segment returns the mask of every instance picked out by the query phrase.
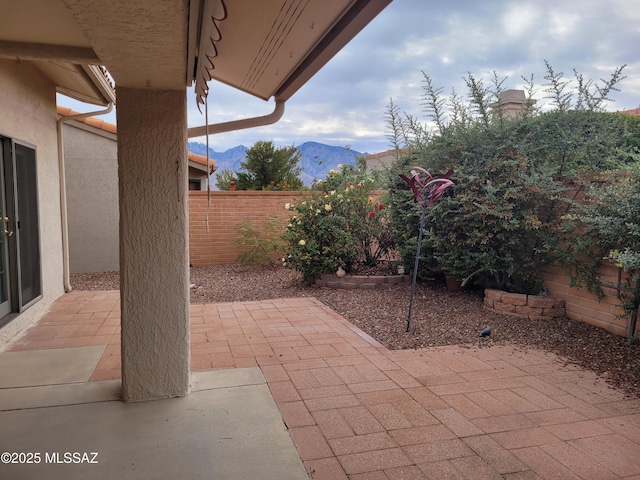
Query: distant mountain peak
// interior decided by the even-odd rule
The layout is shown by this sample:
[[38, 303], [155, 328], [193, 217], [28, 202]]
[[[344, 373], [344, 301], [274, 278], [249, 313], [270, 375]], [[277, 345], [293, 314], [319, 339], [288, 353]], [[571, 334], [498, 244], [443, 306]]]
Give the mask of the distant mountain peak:
[[[356, 165], [355, 159], [363, 154], [343, 146], [334, 146], [312, 141], [307, 141], [297, 147], [302, 154], [299, 165], [302, 169], [301, 179], [309, 187], [313, 181], [325, 178], [331, 169], [337, 169], [338, 164], [345, 164]], [[247, 147], [240, 145], [222, 152], [216, 152], [213, 148], [209, 147], [209, 157], [215, 160], [219, 170], [229, 169], [236, 172], [241, 170], [240, 163], [245, 160]], [[206, 155], [206, 145], [199, 142], [188, 142], [188, 148], [190, 152], [201, 155]], [[215, 173], [211, 178], [215, 183]]]

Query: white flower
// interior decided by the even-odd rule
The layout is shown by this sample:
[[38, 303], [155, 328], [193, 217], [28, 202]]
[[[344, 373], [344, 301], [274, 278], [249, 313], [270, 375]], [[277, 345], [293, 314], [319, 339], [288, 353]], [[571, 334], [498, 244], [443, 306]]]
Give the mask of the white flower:
[[306, 245], [306, 241], [303, 239], [302, 239], [298, 242], [300, 246], [302, 246]]
[[332, 206], [329, 204], [325, 204], [324, 209], [328, 212], [332, 210]]
[[338, 169], [342, 169], [343, 167], [343, 165], [342, 164], [338, 164], [337, 167]]
[[286, 203], [284, 206], [284, 207], [286, 210], [290, 210], [291, 209], [291, 205], [290, 203]]

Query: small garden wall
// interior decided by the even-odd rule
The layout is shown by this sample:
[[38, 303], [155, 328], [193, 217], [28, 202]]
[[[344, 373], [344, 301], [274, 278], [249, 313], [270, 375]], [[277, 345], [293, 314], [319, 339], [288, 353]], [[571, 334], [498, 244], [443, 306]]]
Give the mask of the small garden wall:
[[551, 319], [565, 316], [565, 300], [544, 296], [510, 293], [494, 289], [485, 289], [484, 304], [485, 308], [494, 311], [532, 320], [551, 320]]
[[627, 335], [628, 316], [621, 319], [623, 311], [617, 298], [617, 289], [610, 287], [618, 284], [618, 269], [613, 265], [604, 265], [600, 271], [605, 297], [600, 301], [595, 294], [590, 292], [585, 288], [572, 288], [570, 279], [562, 268], [554, 265], [546, 268], [541, 274], [544, 279], [544, 286], [548, 291], [550, 297], [565, 301], [566, 317], [603, 328], [613, 333], [621, 335]]
[[485, 307], [496, 311], [534, 320], [543, 320], [556, 317], [563, 316], [599, 327], [619, 335], [628, 335], [628, 316], [622, 317], [623, 311], [617, 298], [616, 288], [611, 288], [618, 283], [618, 269], [612, 265], [606, 265], [601, 269], [600, 274], [604, 287], [605, 298], [598, 300], [597, 296], [586, 289], [571, 287], [571, 280], [561, 267], [555, 265], [546, 268], [541, 274], [544, 279], [544, 286], [548, 293], [548, 297], [512, 294], [496, 290], [485, 290]]

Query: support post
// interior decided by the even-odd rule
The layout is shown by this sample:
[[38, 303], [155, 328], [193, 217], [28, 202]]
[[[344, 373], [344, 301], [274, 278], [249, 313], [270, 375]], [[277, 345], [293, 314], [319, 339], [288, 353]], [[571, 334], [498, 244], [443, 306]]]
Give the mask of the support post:
[[122, 391], [124, 400], [132, 402], [189, 395], [190, 371], [188, 228], [187, 147], [186, 91], [156, 91], [118, 87], [117, 92], [118, 154], [120, 237]]

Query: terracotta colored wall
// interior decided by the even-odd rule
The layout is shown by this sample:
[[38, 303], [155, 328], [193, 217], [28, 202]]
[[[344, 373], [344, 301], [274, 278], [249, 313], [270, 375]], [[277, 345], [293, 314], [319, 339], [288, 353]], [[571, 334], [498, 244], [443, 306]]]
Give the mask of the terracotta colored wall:
[[240, 223], [245, 219], [250, 220], [256, 229], [264, 222], [275, 216], [282, 218], [283, 231], [289, 219], [291, 213], [284, 209], [285, 203], [293, 203], [299, 200], [304, 194], [300, 192], [250, 191], [211, 191], [211, 206], [209, 210], [209, 232], [206, 231], [207, 191], [201, 192], [191, 191], [189, 195], [189, 207], [190, 223], [189, 227], [190, 245], [190, 262], [192, 266], [203, 266], [236, 263], [238, 254], [242, 252], [235, 241]]
[[[604, 288], [606, 296], [600, 302], [596, 295], [590, 292], [585, 288], [570, 288], [570, 279], [559, 266], [550, 266], [543, 272], [544, 284], [552, 297], [565, 300], [566, 313], [567, 317], [597, 326], [620, 335], [627, 335], [628, 318], [618, 318], [623, 312], [616, 297], [616, 290], [612, 288]], [[611, 265], [607, 265], [601, 271], [601, 280], [603, 284], [617, 285], [618, 279], [618, 269]]]

